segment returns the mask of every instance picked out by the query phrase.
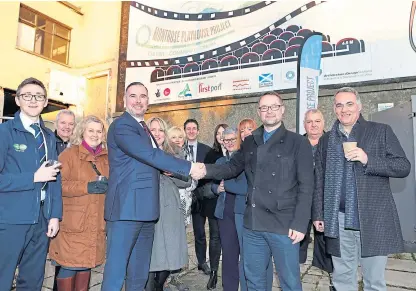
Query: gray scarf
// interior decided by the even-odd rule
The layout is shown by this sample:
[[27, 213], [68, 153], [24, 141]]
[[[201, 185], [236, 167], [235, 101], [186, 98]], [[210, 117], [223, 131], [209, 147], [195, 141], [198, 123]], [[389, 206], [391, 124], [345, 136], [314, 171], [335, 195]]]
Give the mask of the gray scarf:
[[339, 237], [339, 223], [338, 216], [342, 191], [345, 191], [345, 229], [359, 230], [359, 219], [357, 195], [357, 190], [354, 167], [354, 162], [348, 162], [345, 158], [342, 143], [346, 141], [355, 141], [356, 126], [354, 126], [348, 137], [344, 136], [339, 129], [339, 121], [336, 121], [333, 126], [329, 135], [326, 164], [324, 196], [324, 214], [325, 236], [335, 238]]

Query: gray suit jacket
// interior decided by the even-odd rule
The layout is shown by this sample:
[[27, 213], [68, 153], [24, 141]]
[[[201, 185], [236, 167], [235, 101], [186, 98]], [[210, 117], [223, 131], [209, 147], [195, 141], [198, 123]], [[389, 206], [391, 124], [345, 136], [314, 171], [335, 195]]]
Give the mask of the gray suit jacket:
[[[402, 178], [409, 174], [411, 166], [396, 136], [389, 125], [366, 121], [361, 115], [360, 119], [361, 129], [357, 133], [358, 147], [362, 148], [368, 156], [368, 162], [366, 168], [359, 162], [355, 163], [354, 169], [356, 178], [362, 249], [362, 256], [384, 256], [390, 254], [403, 252], [403, 241], [398, 214], [390, 187], [389, 177]], [[325, 214], [323, 210], [326, 160], [329, 132], [321, 136], [315, 156], [315, 189], [313, 197], [312, 216], [313, 221], [323, 221]], [[327, 238], [327, 252], [340, 258], [340, 245], [339, 238]]]

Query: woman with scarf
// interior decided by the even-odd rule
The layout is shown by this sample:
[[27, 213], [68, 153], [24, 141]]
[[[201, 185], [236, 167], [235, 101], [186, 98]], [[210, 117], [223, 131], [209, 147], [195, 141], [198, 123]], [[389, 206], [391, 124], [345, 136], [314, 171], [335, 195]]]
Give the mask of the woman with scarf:
[[62, 165], [61, 173], [62, 179], [63, 216], [58, 235], [51, 240], [49, 254], [54, 265], [61, 267], [57, 277], [58, 291], [88, 291], [91, 269], [104, 263], [106, 246], [104, 212], [105, 194], [107, 190], [107, 179], [109, 174], [108, 153], [105, 144], [106, 130], [103, 122], [95, 116], [86, 116], [77, 126], [71, 141], [71, 146], [59, 156], [59, 161]]

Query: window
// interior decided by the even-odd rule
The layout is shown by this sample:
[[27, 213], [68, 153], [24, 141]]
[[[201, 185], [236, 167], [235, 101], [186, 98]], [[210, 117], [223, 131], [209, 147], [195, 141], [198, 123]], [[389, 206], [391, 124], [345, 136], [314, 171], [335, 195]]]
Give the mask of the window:
[[28, 6], [21, 5], [20, 9], [17, 42], [18, 47], [36, 54], [63, 64], [68, 64], [68, 56], [70, 39], [71, 29], [46, 16], [27, 7]]

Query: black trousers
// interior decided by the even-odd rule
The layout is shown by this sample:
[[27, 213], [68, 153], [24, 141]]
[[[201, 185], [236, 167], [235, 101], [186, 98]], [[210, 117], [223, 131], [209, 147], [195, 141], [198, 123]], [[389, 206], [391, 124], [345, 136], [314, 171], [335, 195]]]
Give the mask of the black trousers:
[[311, 219], [308, 225], [307, 231], [305, 234], [304, 239], [300, 242], [299, 251], [299, 262], [300, 264], [304, 264], [306, 262], [307, 258], [308, 244], [309, 246], [311, 235], [312, 222]]
[[[201, 215], [201, 213], [192, 213], [193, 226], [195, 241], [195, 249], [198, 262], [198, 265], [203, 265], [206, 261], [206, 254], [207, 246], [205, 228], [205, 224], [207, 217]], [[219, 231], [218, 222], [216, 218], [208, 218], [209, 228], [209, 249], [210, 265], [211, 271], [218, 271], [220, 257], [221, 255], [221, 245]]]

